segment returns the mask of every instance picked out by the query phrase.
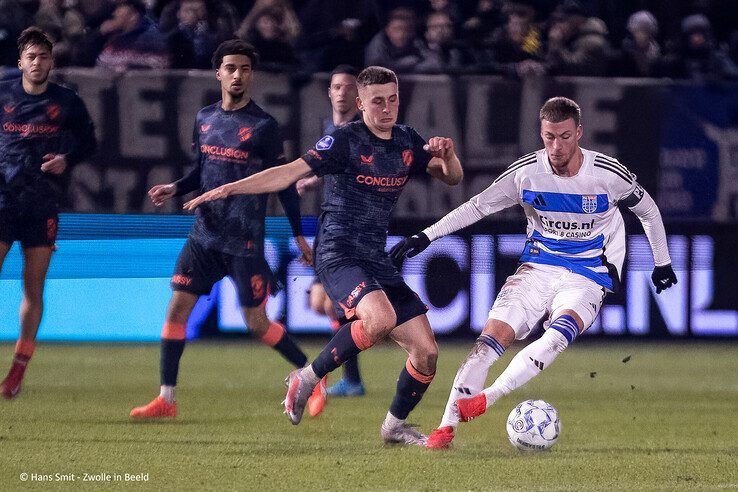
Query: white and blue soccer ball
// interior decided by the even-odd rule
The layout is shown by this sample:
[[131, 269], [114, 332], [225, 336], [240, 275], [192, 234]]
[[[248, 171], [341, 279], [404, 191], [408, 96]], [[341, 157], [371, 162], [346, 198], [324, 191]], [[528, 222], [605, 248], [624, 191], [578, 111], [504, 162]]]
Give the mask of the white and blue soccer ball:
[[526, 400], [517, 405], [511, 412], [508, 417], [506, 426], [510, 442], [520, 450], [529, 451], [539, 451], [549, 449], [557, 440], [560, 433], [560, 423], [557, 410], [550, 404], [542, 400]]

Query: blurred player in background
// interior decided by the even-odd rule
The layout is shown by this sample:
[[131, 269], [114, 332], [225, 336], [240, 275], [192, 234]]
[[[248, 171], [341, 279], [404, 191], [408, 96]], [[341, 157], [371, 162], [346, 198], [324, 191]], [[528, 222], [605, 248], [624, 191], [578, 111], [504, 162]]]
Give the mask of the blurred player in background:
[[[176, 417], [175, 389], [180, 359], [185, 346], [187, 320], [199, 296], [209, 294], [214, 283], [229, 275], [234, 281], [248, 328], [264, 343], [274, 348], [296, 367], [303, 367], [307, 361], [306, 356], [280, 323], [267, 319], [265, 305], [275, 286], [271, 271], [264, 257], [264, 224], [268, 194], [256, 196], [242, 196], [207, 205], [198, 209], [196, 221], [177, 262], [171, 284], [173, 291], [162, 333], [161, 352], [161, 380], [160, 395], [148, 404], [131, 410], [130, 417], [141, 418]], [[252, 46], [240, 40], [231, 40], [220, 44], [213, 57], [213, 66], [221, 86], [222, 100], [201, 110], [196, 117], [193, 140], [196, 152], [195, 168], [185, 177], [173, 183], [155, 186], [148, 192], [154, 204], [159, 206], [169, 199], [195, 191], [202, 193], [221, 185], [256, 173], [264, 169], [284, 163], [283, 146], [277, 122], [250, 98], [250, 88], [257, 55]], [[299, 199], [295, 186], [283, 188], [279, 196], [306, 264], [312, 264], [312, 251], [301, 233]]]
[[69, 168], [93, 154], [96, 147], [93, 124], [82, 101], [73, 91], [49, 82], [48, 78], [53, 65], [52, 42], [42, 30], [31, 26], [22, 32], [18, 39], [20, 79], [0, 83], [0, 124], [0, 248], [0, 269], [12, 244], [19, 240], [23, 253], [23, 295], [20, 311], [21, 333], [16, 345], [14, 358], [9, 372], [0, 385], [0, 392], [5, 399], [13, 399], [20, 390], [25, 370], [34, 352], [36, 336], [43, 312], [43, 293], [46, 276], [56, 239], [60, 201], [68, 185]]
[[[544, 149], [525, 155], [512, 164], [485, 190], [419, 234], [403, 240], [392, 248], [391, 255], [396, 259], [419, 254], [434, 240], [470, 225], [496, 212], [517, 204], [523, 207], [528, 223], [528, 238], [517, 271], [506, 280], [495, 301], [482, 333], [456, 375], [440, 426], [429, 437], [426, 447], [443, 448], [451, 444], [458, 421], [468, 421], [482, 414], [499, 399], [526, 383], [546, 368], [593, 322], [607, 293], [618, 291], [626, 249], [624, 221], [617, 205], [622, 204], [634, 212], [642, 223], [653, 253], [655, 267], [651, 278], [658, 293], [677, 282], [671, 263], [664, 226], [656, 204], [628, 169], [614, 158], [578, 147], [582, 132], [580, 109], [576, 102], [561, 96], [547, 101], [540, 110], [541, 132]], [[490, 387], [483, 389], [491, 364], [498, 360], [513, 341], [527, 338], [538, 321], [545, 317], [544, 334], [520, 351]]]
[[427, 308], [405, 282], [385, 250], [390, 215], [410, 176], [426, 173], [450, 185], [458, 184], [464, 175], [451, 138], [433, 137], [427, 144], [412, 127], [396, 124], [399, 106], [398, 82], [395, 73], [383, 67], [368, 67], [357, 76], [360, 108], [363, 121], [350, 123], [323, 137], [302, 157], [286, 165], [267, 170], [249, 178], [217, 188], [185, 204], [189, 210], [212, 200], [228, 199], [233, 194], [257, 194], [283, 189], [301, 178], [314, 174], [326, 177], [324, 200], [316, 246], [316, 270], [341, 319], [342, 326], [310, 366], [291, 372], [286, 381], [288, 389], [284, 403], [287, 416], [295, 426], [301, 421], [306, 404], [314, 388], [324, 376], [354, 356], [388, 336], [408, 352], [409, 357], [399, 376], [395, 395], [380, 432], [385, 442], [418, 445], [425, 444], [425, 437], [406, 422], [407, 416], [420, 401], [435, 374], [438, 349], [426, 314]]
[[[358, 96], [356, 81], [357, 70], [349, 65], [338, 65], [330, 75], [328, 96], [331, 103], [332, 113], [331, 118], [326, 118], [323, 122], [323, 135], [330, 135], [337, 129], [353, 121], [359, 121], [361, 117], [356, 100]], [[366, 393], [360, 374], [357, 357], [351, 357], [343, 363], [343, 378], [327, 389], [327, 395], [337, 397], [347, 397], [362, 396]], [[310, 308], [319, 314], [327, 315], [331, 320], [331, 326], [334, 331], [338, 330], [341, 326], [336, 317], [332, 303], [317, 275], [309, 291]], [[298, 181], [296, 186], [301, 197], [306, 190], [315, 189], [322, 185], [323, 179], [317, 176], [312, 176]], [[314, 413], [315, 406], [312, 399], [309, 405], [310, 413]]]

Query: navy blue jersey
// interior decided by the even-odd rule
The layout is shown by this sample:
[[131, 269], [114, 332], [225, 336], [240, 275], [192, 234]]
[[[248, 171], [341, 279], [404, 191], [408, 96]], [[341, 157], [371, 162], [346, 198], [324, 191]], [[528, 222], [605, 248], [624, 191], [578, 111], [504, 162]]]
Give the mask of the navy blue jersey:
[[46, 91], [39, 95], [28, 95], [22, 87], [22, 79], [0, 82], [0, 184], [0, 211], [9, 212], [24, 218], [44, 218], [58, 213], [59, 204], [66, 187], [68, 171], [59, 176], [41, 171], [44, 154], [65, 154], [69, 167], [93, 154], [96, 147], [93, 125], [83, 102], [72, 90], [50, 83]]
[[385, 251], [388, 225], [391, 213], [410, 176], [425, 172], [432, 156], [422, 148], [426, 142], [413, 128], [402, 125], [394, 125], [391, 139], [385, 140], [374, 135], [361, 120], [348, 124], [336, 130], [332, 135], [323, 137], [303, 158], [318, 176], [325, 176], [324, 193], [318, 243], [316, 250], [316, 267], [318, 271], [331, 264], [349, 259], [375, 263], [379, 270], [391, 265]]
[[[198, 189], [200, 194], [225, 184], [245, 178], [265, 169], [285, 163], [282, 141], [277, 121], [252, 101], [242, 108], [234, 111], [223, 110], [220, 102], [201, 109], [196, 118], [193, 139], [196, 155], [196, 166], [190, 174], [177, 182], [177, 195], [182, 195]], [[190, 237], [206, 247], [236, 256], [263, 255], [264, 225], [268, 194], [256, 195], [236, 195], [200, 205], [196, 211], [197, 217]], [[300, 226], [299, 197], [294, 185], [278, 194], [295, 235], [301, 235]]]

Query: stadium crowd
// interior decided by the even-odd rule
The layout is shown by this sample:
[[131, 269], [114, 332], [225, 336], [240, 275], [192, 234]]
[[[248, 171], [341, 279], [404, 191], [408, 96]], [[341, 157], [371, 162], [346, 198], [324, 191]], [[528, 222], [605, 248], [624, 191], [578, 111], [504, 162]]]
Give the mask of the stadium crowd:
[[731, 0], [691, 0], [668, 2], [655, 0], [293, 0], [0, 0], [0, 67], [17, 65], [16, 37], [26, 26], [37, 25], [54, 37], [56, 66], [102, 67], [115, 70], [156, 68], [210, 69], [210, 55], [221, 41], [237, 36], [252, 43], [261, 55], [261, 70], [300, 72], [329, 71], [339, 63], [356, 66], [381, 65], [402, 73], [476, 73], [523, 77], [541, 75], [656, 77], [699, 80], [738, 79], [738, 11]]

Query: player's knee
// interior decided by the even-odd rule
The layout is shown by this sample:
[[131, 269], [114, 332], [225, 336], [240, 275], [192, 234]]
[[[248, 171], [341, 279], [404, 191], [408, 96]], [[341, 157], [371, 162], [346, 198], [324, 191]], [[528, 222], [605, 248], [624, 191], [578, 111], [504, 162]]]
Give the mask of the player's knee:
[[433, 342], [421, 345], [412, 350], [412, 355], [413, 365], [421, 372], [429, 375], [435, 373], [438, 359], [438, 347], [434, 340]]
[[43, 307], [43, 293], [42, 289], [23, 289], [23, 300], [28, 308], [39, 308], [39, 309]]
[[319, 314], [326, 314], [323, 301], [317, 296], [313, 296], [311, 293], [309, 300], [309, 306], [311, 310]]
[[372, 313], [364, 319], [364, 330], [373, 343], [385, 337], [396, 325], [397, 319], [393, 310]]

